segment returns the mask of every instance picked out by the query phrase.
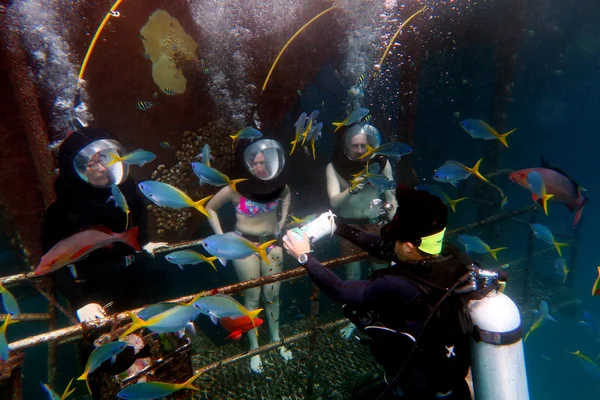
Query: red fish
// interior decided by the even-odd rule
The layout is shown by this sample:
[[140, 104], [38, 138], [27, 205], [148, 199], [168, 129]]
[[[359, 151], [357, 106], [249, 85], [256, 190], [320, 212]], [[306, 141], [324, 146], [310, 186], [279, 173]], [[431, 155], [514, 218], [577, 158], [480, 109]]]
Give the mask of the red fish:
[[139, 228], [137, 227], [132, 228], [122, 233], [116, 233], [105, 227], [99, 226], [80, 232], [60, 241], [54, 246], [42, 257], [38, 266], [34, 272], [38, 276], [47, 274], [69, 265], [83, 258], [93, 251], [100, 248], [108, 246], [116, 242], [121, 242], [126, 244], [138, 251], [142, 251], [137, 239]]
[[[527, 179], [528, 174], [532, 172], [536, 172], [540, 174], [545, 185], [547, 194], [553, 195], [552, 200], [564, 203], [571, 212], [575, 212], [573, 227], [579, 222], [584, 206], [588, 202], [588, 198], [582, 195], [580, 186], [562, 170], [552, 167], [542, 158], [542, 168], [530, 168], [512, 172], [509, 177], [512, 181], [529, 190], [529, 185]], [[537, 203], [538, 197], [532, 193], [533, 200]]]
[[[243, 336], [241, 335], [255, 328], [251, 321], [249, 317], [244, 315], [245, 316], [230, 317], [226, 317], [219, 319], [220, 324], [231, 334], [225, 338], [228, 339], [238, 340]], [[255, 317], [254, 319], [254, 323], [256, 327], [262, 325], [263, 321], [261, 318]]]

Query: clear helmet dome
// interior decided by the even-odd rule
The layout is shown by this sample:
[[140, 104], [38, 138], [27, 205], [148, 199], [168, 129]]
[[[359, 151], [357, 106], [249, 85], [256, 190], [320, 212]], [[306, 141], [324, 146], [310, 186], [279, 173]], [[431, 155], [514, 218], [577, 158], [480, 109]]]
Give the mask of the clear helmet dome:
[[283, 169], [285, 162], [285, 153], [280, 143], [272, 139], [261, 139], [250, 144], [244, 151], [244, 166], [252, 175], [258, 179], [265, 181], [271, 180], [277, 177]]
[[347, 130], [344, 137], [344, 152], [349, 159], [354, 161], [358, 159], [367, 152], [367, 145], [373, 148], [378, 148], [381, 144], [381, 134], [377, 128], [368, 124], [364, 124], [362, 125], [355, 125]]
[[73, 160], [73, 167], [80, 179], [94, 187], [108, 187], [122, 183], [128, 177], [128, 166], [121, 162], [117, 162], [108, 167], [105, 166], [111, 158], [108, 154], [112, 153], [122, 156], [126, 154], [124, 147], [118, 141], [110, 139], [100, 139], [89, 144], [79, 151]]

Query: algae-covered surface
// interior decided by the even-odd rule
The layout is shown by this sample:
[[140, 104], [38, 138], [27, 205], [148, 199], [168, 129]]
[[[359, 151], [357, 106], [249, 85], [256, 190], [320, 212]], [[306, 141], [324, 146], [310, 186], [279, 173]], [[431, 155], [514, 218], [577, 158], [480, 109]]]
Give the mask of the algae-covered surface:
[[157, 86], [166, 94], [180, 94], [185, 92], [187, 80], [176, 63], [181, 60], [197, 62], [196, 52], [197, 44], [185, 31], [177, 19], [171, 16], [167, 11], [159, 9], [154, 12], [140, 31], [140, 37], [143, 43], [146, 55], [152, 62], [152, 77]]

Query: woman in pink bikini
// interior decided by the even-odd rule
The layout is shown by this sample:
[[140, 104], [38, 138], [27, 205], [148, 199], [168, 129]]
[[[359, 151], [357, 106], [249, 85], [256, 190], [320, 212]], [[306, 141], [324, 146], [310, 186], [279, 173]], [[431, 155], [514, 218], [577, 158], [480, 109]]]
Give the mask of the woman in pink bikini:
[[[263, 139], [252, 142], [244, 139], [237, 144], [235, 161], [237, 169], [236, 177], [249, 179], [237, 184], [237, 192], [227, 185], [217, 193], [206, 205], [206, 209], [211, 216], [208, 220], [216, 235], [224, 233], [217, 212], [223, 206], [228, 203], [233, 203], [236, 216], [235, 232], [240, 235], [258, 244], [277, 238], [287, 218], [291, 196], [289, 189], [280, 175], [285, 162], [285, 153], [279, 142], [271, 139]], [[279, 298], [280, 282], [244, 291], [245, 307], [251, 310], [258, 309], [261, 291], [264, 302], [265, 313], [272, 343], [280, 341], [279, 324], [279, 314], [280, 302]], [[269, 265], [255, 255], [239, 260], [232, 261], [239, 280], [244, 281], [280, 272], [283, 268], [283, 258], [282, 247], [273, 245], [268, 252]], [[255, 355], [250, 362], [251, 371], [262, 374], [263, 370], [260, 355]], [[259, 346], [255, 330], [250, 330], [248, 334], [251, 350]], [[285, 361], [292, 359], [292, 352], [283, 346], [278, 349], [281, 356]], [[279, 204], [281, 212], [278, 217]]]

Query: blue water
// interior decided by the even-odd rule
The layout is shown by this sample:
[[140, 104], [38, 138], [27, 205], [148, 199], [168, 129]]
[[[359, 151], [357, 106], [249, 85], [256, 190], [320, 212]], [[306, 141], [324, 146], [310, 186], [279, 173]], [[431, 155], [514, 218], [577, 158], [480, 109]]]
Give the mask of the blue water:
[[[555, 311], [549, 292], [550, 312], [559, 323], [547, 322], [532, 335], [525, 344], [530, 399], [539, 400], [561, 399], [574, 396], [579, 399], [595, 398], [600, 382], [585, 371], [577, 357], [568, 353], [579, 350], [597, 363], [600, 350], [600, 331], [593, 336], [579, 322], [584, 309], [600, 320], [599, 300], [591, 296], [592, 285], [598, 275], [597, 236], [595, 227], [600, 225], [598, 170], [600, 85], [600, 28], [597, 23], [600, 7], [595, 4], [572, 4], [555, 0], [532, 2], [518, 33], [512, 98], [503, 123], [505, 131], [518, 128], [508, 139], [508, 150], [498, 143], [472, 139], [458, 124], [465, 118], [489, 120], [492, 113], [492, 86], [495, 75], [495, 48], [503, 40], [464, 36], [443, 49], [429, 52], [425, 42], [421, 51], [417, 112], [412, 161], [420, 183], [436, 184], [432, 178], [435, 169], [451, 158], [472, 167], [481, 156], [491, 162], [490, 150], [499, 151], [499, 168], [515, 170], [540, 166], [540, 156], [565, 171], [583, 187], [590, 200], [583, 213], [577, 259], [567, 282], [568, 292], [582, 304], [561, 312]], [[293, 214], [299, 216], [323, 212], [330, 208], [325, 187], [325, 170], [334, 141], [330, 124], [347, 114], [351, 107], [346, 102], [349, 83], [346, 59], [324, 61], [310, 83], [305, 81], [301, 96], [284, 115], [278, 129], [268, 132], [287, 144], [292, 138], [293, 124], [301, 112], [321, 111], [319, 118], [327, 129], [317, 147], [317, 161], [298, 155], [288, 158], [285, 173], [292, 191]], [[216, 274], [204, 265], [181, 270], [158, 257], [148, 266], [168, 272], [168, 297], [173, 298], [237, 282], [231, 263]], [[386, 80], [386, 85], [374, 83], [365, 90], [365, 107], [369, 107], [374, 117], [372, 124], [383, 127], [384, 141], [395, 140], [403, 133], [397, 128], [400, 75], [396, 74]], [[474, 230], [466, 233], [481, 236], [493, 247], [505, 246], [509, 249], [499, 253], [499, 264], [526, 256], [530, 227], [505, 220], [486, 230]], [[42, 345], [27, 350], [24, 371], [24, 399], [39, 399], [42, 395], [38, 382], [46, 380], [47, 347]], [[307, 294], [311, 285], [305, 279], [292, 285], [284, 283], [281, 293], [283, 299], [281, 324], [289, 323], [309, 313]], [[536, 221], [550, 227], [560, 239], [573, 237], [572, 216], [564, 205], [550, 203], [548, 216], [537, 210]], [[62, 392], [71, 377], [81, 374], [74, 343], [60, 346], [58, 390]], [[532, 204], [530, 194], [503, 175], [492, 179], [509, 198], [505, 211], [518, 209]], [[6, 236], [0, 243], [0, 262], [3, 276], [26, 271], [17, 249]], [[11, 288], [25, 313], [47, 312], [47, 303], [27, 284]], [[555, 252], [534, 259], [532, 266], [536, 276], [544, 277], [550, 288], [562, 284], [554, 269]], [[481, 213], [477, 203], [468, 200], [457, 206], [457, 214], [450, 214], [450, 229], [477, 221]], [[489, 1], [474, 3], [467, 8], [475, 13], [464, 23], [471, 23], [478, 18], [509, 26], [512, 22], [489, 16], [498, 6]], [[46, 331], [47, 324], [26, 322], [11, 326], [8, 334], [9, 342]], [[444, 184], [439, 184], [452, 198], [473, 194], [479, 183], [472, 177], [457, 188]], [[338, 256], [337, 244], [329, 239], [318, 249], [317, 256], [323, 260]], [[533, 321], [530, 309], [539, 303], [538, 297], [519, 304], [526, 330]], [[225, 344], [223, 332], [203, 321], [198, 325], [219, 344]], [[31, 30], [23, 30], [32, 57], [36, 55], [36, 37]], [[220, 211], [222, 222], [230, 226], [234, 219], [233, 208], [226, 206]], [[278, 41], [259, 62], [270, 63], [274, 57], [273, 49], [284, 44]], [[193, 232], [200, 237], [210, 234], [210, 227], [205, 222]], [[294, 298], [301, 298], [298, 311], [286, 312]], [[178, 132], [195, 123], [188, 121], [172, 128]], [[328, 299], [321, 299], [323, 309], [336, 309]], [[47, 71], [60, 82], [65, 71]], [[121, 115], [115, 110], [116, 119], [128, 119], [132, 107]], [[535, 239], [535, 250], [545, 249], [548, 245]], [[32, 2], [14, 1], [17, 5], [37, 8]], [[231, 98], [215, 97], [217, 108]], [[296, 267], [294, 260], [286, 258], [286, 268]], [[69, 325], [65, 317], [59, 317], [59, 327]], [[569, 262], [572, 248], [566, 247], [564, 257]], [[113, 88], [108, 98], [118, 96], [120, 88]], [[484, 161], [481, 173], [492, 172]], [[149, 80], [147, 92], [155, 91], [154, 84]], [[285, 96], [297, 96], [287, 86]], [[323, 32], [315, 29], [311, 34], [313, 39]], [[281, 37], [289, 37], [294, 31], [285, 30]], [[517, 217], [530, 223], [529, 214]], [[284, 7], [289, 4], [279, 0], [275, 6]], [[181, 115], [163, 115], [175, 121]], [[325, 45], [325, 38], [310, 45]], [[262, 76], [252, 84], [260, 86]], [[175, 144], [180, 138], [166, 138]], [[236, 111], [229, 103], [224, 109]], [[381, 48], [382, 36], [375, 40]], [[490, 24], [489, 31], [500, 27]], [[362, 16], [348, 13], [354, 19]], [[351, 46], [340, 53], [351, 52]]]

